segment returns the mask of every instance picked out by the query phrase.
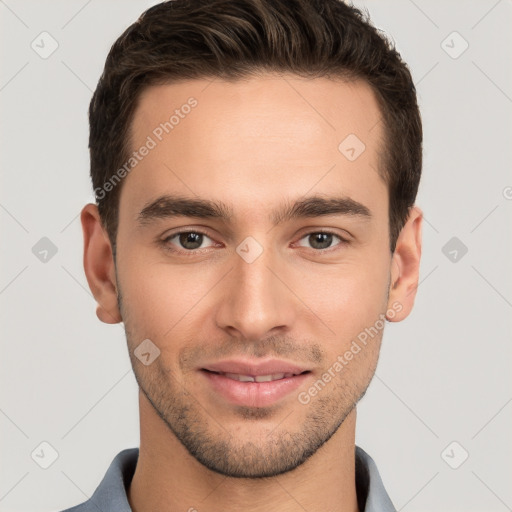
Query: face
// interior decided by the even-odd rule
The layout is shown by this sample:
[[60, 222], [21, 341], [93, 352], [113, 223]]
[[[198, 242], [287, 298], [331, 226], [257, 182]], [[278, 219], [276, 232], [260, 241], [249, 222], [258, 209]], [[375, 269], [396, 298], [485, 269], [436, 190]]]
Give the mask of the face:
[[[196, 80], [148, 88], [141, 96], [132, 124], [132, 150], [149, 147], [124, 179], [120, 196], [115, 279], [120, 316], [124, 322], [131, 361], [141, 392], [170, 431], [199, 462], [216, 472], [235, 477], [271, 476], [291, 470], [304, 462], [335, 433], [367, 389], [377, 363], [385, 316], [407, 308], [390, 291], [395, 272], [389, 245], [387, 186], [377, 172], [382, 133], [379, 106], [367, 83], [301, 79], [292, 75], [266, 75], [236, 82]], [[144, 346], [145, 363], [136, 354]]]

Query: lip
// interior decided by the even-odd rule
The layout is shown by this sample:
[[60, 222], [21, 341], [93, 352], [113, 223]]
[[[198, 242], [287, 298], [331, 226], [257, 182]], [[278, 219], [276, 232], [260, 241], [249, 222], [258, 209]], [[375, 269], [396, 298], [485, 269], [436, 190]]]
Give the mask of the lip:
[[212, 372], [231, 373], [256, 376], [266, 375], [280, 373], [287, 373], [300, 374], [306, 371], [310, 371], [310, 368], [298, 366], [299, 365], [280, 360], [273, 359], [260, 362], [254, 362], [239, 360], [227, 360], [205, 365], [200, 369], [205, 369]]
[[[311, 377], [312, 373], [309, 369], [282, 361], [272, 360], [257, 364], [241, 361], [226, 361], [207, 365], [199, 370], [213, 390], [230, 403], [237, 405], [256, 407], [263, 407], [272, 405], [296, 390], [307, 380]], [[294, 376], [266, 382], [241, 382], [213, 372], [233, 373], [254, 376], [281, 373], [294, 373]]]

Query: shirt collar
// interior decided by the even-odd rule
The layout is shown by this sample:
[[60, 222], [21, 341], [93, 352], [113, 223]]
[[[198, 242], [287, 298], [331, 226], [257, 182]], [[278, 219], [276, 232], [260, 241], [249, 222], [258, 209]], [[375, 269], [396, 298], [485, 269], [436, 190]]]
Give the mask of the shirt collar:
[[356, 489], [358, 501], [358, 507], [361, 512], [397, 512], [384, 486], [375, 462], [362, 448], [356, 445], [356, 472]]
[[[95, 512], [99, 509], [103, 511], [132, 512], [126, 494], [135, 471], [139, 453], [139, 448], [130, 448], [122, 451], [116, 455], [101, 482], [89, 500], [83, 504], [63, 512]], [[356, 487], [358, 503], [360, 512], [397, 512], [386, 491], [374, 460], [362, 449], [362, 448], [355, 446], [356, 471]]]

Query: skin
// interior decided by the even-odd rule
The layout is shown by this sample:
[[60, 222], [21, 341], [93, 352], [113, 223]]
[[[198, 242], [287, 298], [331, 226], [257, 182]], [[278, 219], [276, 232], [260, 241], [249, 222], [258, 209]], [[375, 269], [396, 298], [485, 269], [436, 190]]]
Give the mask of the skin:
[[[116, 263], [95, 204], [85, 205], [81, 215], [84, 237], [84, 270], [97, 303], [97, 317], [105, 323], [124, 322], [133, 369], [140, 388], [140, 455], [128, 498], [134, 512], [191, 510], [206, 511], [357, 511], [354, 462], [356, 404], [365, 393], [377, 365], [383, 329], [307, 404], [299, 403], [298, 393], [309, 389], [365, 329], [387, 314], [389, 321], [401, 321], [411, 313], [418, 283], [421, 248], [422, 211], [413, 206], [392, 255], [389, 250], [388, 188], [377, 172], [383, 126], [377, 101], [369, 85], [361, 81], [348, 83], [320, 78], [308, 80], [291, 75], [264, 74], [241, 82], [195, 80], [145, 89], [132, 121], [133, 150], [139, 147], [160, 123], [193, 96], [199, 103], [123, 180], [120, 198]], [[231, 357], [259, 358], [264, 355], [308, 366], [312, 373], [301, 388], [268, 407], [237, 407], [214, 392], [197, 367]], [[140, 227], [136, 215], [149, 202], [165, 192], [222, 201], [234, 209], [230, 222], [189, 217], [162, 219]], [[343, 194], [369, 207], [371, 220], [340, 214], [289, 221], [273, 226], [268, 213], [284, 203], [315, 194], [327, 197]], [[179, 229], [191, 231], [200, 228], [208, 233], [191, 258], [179, 237], [158, 244]], [[349, 161], [337, 148], [349, 133], [355, 133], [367, 148], [355, 161]], [[250, 264], [240, 257], [235, 248], [250, 235], [264, 248], [262, 254]], [[162, 353], [145, 367], [132, 353], [148, 337]], [[350, 240], [343, 246], [335, 235], [323, 250], [309, 235], [323, 229]]]

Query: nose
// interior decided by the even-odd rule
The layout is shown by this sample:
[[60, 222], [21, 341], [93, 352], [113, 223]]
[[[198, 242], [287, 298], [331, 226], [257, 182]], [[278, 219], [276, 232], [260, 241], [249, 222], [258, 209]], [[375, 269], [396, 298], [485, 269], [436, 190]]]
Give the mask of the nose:
[[261, 340], [270, 334], [285, 333], [291, 329], [298, 313], [300, 302], [295, 296], [289, 284], [291, 277], [290, 267], [276, 254], [270, 248], [264, 248], [260, 255], [254, 261], [234, 253], [232, 270], [228, 273], [223, 281], [219, 298], [221, 302], [217, 311], [216, 323], [218, 327], [227, 331], [231, 336], [249, 340]]

